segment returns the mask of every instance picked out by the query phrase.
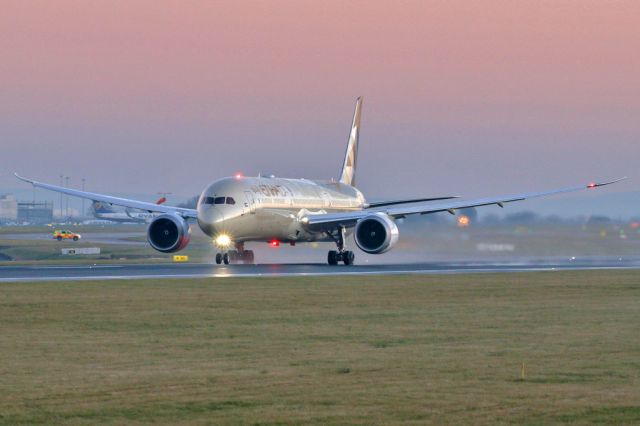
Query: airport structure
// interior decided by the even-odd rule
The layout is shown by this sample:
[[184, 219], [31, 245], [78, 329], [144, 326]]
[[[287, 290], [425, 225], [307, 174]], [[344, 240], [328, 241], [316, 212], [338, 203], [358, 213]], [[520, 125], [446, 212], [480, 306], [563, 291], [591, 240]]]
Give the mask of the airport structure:
[[17, 223], [40, 224], [47, 224], [53, 222], [53, 203], [45, 201], [43, 202], [17, 202]]
[[8, 194], [4, 195], [0, 196], [0, 222], [16, 222], [18, 215], [18, 204], [14, 195]]

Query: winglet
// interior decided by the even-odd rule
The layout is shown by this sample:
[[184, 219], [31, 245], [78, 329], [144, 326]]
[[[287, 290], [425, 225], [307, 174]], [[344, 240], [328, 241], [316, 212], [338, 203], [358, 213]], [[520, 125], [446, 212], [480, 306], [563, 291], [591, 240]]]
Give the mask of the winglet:
[[34, 181], [21, 176], [16, 172], [14, 172], [14, 176], [18, 179], [31, 184], [34, 184]]
[[620, 182], [621, 181], [628, 179], [629, 178], [625, 176], [625, 177], [620, 178], [610, 181], [598, 183], [594, 182], [588, 184], [587, 187], [589, 189], [593, 189], [599, 187], [608, 185]]

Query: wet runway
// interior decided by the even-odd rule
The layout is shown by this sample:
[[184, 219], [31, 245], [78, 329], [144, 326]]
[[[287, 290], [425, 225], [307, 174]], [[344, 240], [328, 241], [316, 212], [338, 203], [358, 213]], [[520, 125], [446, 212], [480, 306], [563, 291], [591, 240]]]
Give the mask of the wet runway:
[[640, 258], [587, 258], [581, 259], [542, 260], [509, 262], [445, 262], [394, 264], [369, 264], [346, 266], [342, 265], [334, 266], [323, 264], [270, 264], [248, 265], [182, 264], [146, 264], [96, 265], [6, 266], [0, 267], [0, 282], [11, 282], [119, 279], [143, 279], [241, 277], [282, 277], [370, 275], [432, 274], [489, 273], [537, 271], [628, 269], [640, 269]]

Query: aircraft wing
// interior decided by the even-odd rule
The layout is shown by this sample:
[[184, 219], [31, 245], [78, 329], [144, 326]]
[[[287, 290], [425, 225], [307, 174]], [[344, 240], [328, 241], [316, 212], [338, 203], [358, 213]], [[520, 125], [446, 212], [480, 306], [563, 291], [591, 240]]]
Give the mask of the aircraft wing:
[[371, 209], [393, 205], [406, 204], [413, 204], [423, 202], [427, 202], [448, 200], [457, 198], [461, 198], [458, 196], [445, 196], [443, 197], [435, 197], [429, 198], [411, 199], [393, 200], [389, 200], [374, 202], [369, 202], [367, 209]]
[[72, 189], [40, 182], [25, 178], [15, 173], [15, 175], [18, 179], [31, 184], [36, 187], [77, 197], [124, 207], [132, 208], [150, 212], [169, 213], [177, 214], [185, 218], [197, 218], [197, 211], [193, 209], [174, 207], [147, 202], [133, 200], [106, 195]]
[[518, 194], [497, 197], [463, 200], [454, 200], [438, 203], [420, 203], [409, 206], [397, 206], [382, 208], [371, 208], [360, 211], [322, 214], [310, 214], [302, 219], [310, 229], [317, 230], [333, 228], [339, 226], [352, 227], [359, 220], [373, 213], [382, 212], [394, 218], [401, 218], [415, 214], [428, 214], [447, 211], [454, 214], [456, 209], [494, 205], [504, 207], [504, 204], [523, 200], [589, 189], [593, 189], [618, 182], [627, 178], [622, 178], [616, 180], [551, 190], [549, 191]]

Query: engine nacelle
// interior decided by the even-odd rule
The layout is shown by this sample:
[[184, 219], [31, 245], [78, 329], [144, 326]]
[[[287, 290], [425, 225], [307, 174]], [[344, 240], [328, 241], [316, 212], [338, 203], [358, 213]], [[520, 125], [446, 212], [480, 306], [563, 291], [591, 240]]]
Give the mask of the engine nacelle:
[[152, 220], [148, 227], [147, 234], [147, 238], [150, 245], [156, 250], [165, 253], [169, 253], [176, 252], [185, 248], [188, 244], [190, 240], [190, 229], [186, 220], [179, 216], [171, 214], [163, 214]]
[[357, 222], [355, 229], [355, 241], [358, 247], [366, 253], [375, 254], [380, 254], [386, 252], [394, 246], [398, 239], [399, 235], [399, 231], [396, 224], [389, 216], [382, 212], [378, 212], [365, 217]]

